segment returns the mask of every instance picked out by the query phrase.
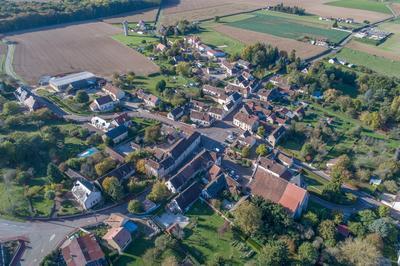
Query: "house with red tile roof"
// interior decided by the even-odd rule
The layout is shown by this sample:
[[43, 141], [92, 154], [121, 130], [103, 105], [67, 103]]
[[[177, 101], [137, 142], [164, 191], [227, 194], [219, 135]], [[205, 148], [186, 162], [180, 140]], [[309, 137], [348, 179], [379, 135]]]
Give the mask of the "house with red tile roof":
[[103, 239], [107, 241], [108, 245], [109, 245], [114, 248], [120, 253], [122, 253], [125, 249], [132, 241], [131, 233], [126, 229], [123, 227], [112, 227], [103, 237]]
[[92, 234], [88, 234], [83, 236], [70, 239], [65, 242], [61, 248], [61, 252], [65, 262], [67, 266], [75, 266], [98, 265], [107, 265], [105, 255], [102, 250], [94, 235]]
[[265, 199], [281, 205], [295, 218], [300, 217], [302, 212], [307, 208], [308, 200], [309, 196], [308, 191], [304, 189], [293, 184], [282, 178], [278, 177], [267, 171], [261, 167], [257, 167], [257, 169], [252, 179], [248, 185], [251, 191], [252, 195], [262, 196]]

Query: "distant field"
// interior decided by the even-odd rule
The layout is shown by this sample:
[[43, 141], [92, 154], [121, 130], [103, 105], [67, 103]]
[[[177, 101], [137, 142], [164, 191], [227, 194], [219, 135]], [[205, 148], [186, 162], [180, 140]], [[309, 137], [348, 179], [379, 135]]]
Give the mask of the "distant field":
[[233, 38], [228, 35], [226, 35], [211, 28], [208, 28], [204, 30], [199, 34], [195, 34], [197, 35], [201, 38], [202, 42], [203, 42], [209, 45], [215, 46], [221, 49], [230, 54], [238, 54], [242, 51], [245, 46], [245, 44], [239, 40]]
[[277, 46], [280, 50], [284, 50], [289, 52], [294, 49], [296, 51], [297, 55], [304, 59], [314, 56], [326, 50], [324, 47], [311, 45], [311, 44], [298, 41], [291, 39], [283, 38], [268, 34], [237, 28], [221, 24], [214, 28], [217, 32], [230, 37], [246, 44], [253, 44], [257, 42], [265, 43]]
[[146, 22], [151, 22], [155, 21], [158, 8], [151, 8], [149, 9], [141, 10], [127, 13], [118, 15], [119, 16], [114, 16], [109, 18], [105, 18], [103, 21], [107, 23], [118, 24], [116, 23], [121, 23], [126, 20], [126, 21], [131, 22], [138, 22], [142, 20]]
[[383, 50], [393, 52], [400, 56], [400, 21], [399, 19], [393, 22], [387, 22], [380, 25], [379, 26], [380, 29], [393, 33], [385, 42], [378, 46], [378, 48], [383, 49]]
[[391, 10], [387, 7], [385, 3], [379, 1], [369, 0], [338, 0], [340, 1], [335, 1], [327, 3], [327, 5], [329, 5], [348, 8], [355, 9], [364, 10], [382, 13], [391, 14]]
[[110, 77], [116, 72], [122, 72], [133, 71], [139, 75], [145, 75], [156, 72], [160, 69], [157, 66], [142, 55], [134, 50], [112, 39], [111, 36], [116, 35], [122, 31], [118, 28], [108, 24], [99, 22], [90, 23], [67, 25], [9, 36], [6, 38], [17, 42], [13, 65], [16, 73], [30, 83], [36, 83], [39, 78], [44, 75], [54, 75], [87, 70], [101, 76]]
[[262, 14], [257, 12], [254, 17], [249, 18], [242, 20], [229, 23], [227, 25], [234, 27], [277, 36], [297, 40], [307, 36], [317, 38], [328, 38], [331, 42], [338, 43], [348, 35], [348, 33], [340, 31], [328, 29], [320, 27], [311, 26], [309, 22], [306, 22], [296, 19], [296, 15], [291, 18], [278, 16], [270, 12]]
[[365, 52], [358, 51], [348, 48], [343, 48], [337, 55], [338, 59], [343, 59], [350, 63], [352, 63], [360, 66], [364, 66], [379, 73], [391, 76], [400, 76], [400, 62], [392, 60], [379, 56], [375, 56]]

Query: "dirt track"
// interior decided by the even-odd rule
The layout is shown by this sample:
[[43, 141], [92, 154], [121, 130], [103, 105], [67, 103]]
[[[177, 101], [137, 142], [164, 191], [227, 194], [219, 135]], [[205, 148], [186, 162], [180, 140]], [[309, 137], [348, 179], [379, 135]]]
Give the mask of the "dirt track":
[[237, 28], [224, 25], [218, 25], [215, 30], [230, 37], [238, 40], [246, 44], [252, 44], [258, 42], [267, 43], [277, 47], [282, 50], [289, 52], [294, 49], [297, 51], [297, 55], [304, 59], [314, 56], [326, 50], [326, 49], [322, 47], [309, 44], [290, 39], [278, 37], [272, 35], [255, 32]]
[[7, 36], [7, 39], [17, 42], [13, 65], [15, 72], [29, 83], [34, 84], [42, 75], [53, 75], [87, 70], [104, 77], [109, 77], [115, 72], [124, 72], [133, 71], [138, 74], [145, 75], [159, 71], [157, 66], [139, 53], [113, 40], [111, 36], [122, 32], [118, 28], [102, 22], [91, 22], [82, 24], [68, 25], [32, 32], [23, 33], [12, 36]]

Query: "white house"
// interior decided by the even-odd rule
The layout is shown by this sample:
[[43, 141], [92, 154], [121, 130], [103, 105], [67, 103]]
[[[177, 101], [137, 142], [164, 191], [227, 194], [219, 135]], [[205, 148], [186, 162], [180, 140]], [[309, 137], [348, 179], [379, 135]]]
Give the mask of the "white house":
[[100, 191], [98, 191], [96, 187], [90, 182], [86, 180], [82, 179], [83, 180], [78, 180], [75, 182], [73, 187], [71, 191], [75, 198], [82, 207], [86, 210], [90, 209], [97, 204], [102, 200], [102, 196]]
[[99, 129], [105, 132], [112, 128], [114, 126], [109, 122], [100, 117], [95, 116], [93, 117], [92, 118], [90, 124], [91, 125], [98, 129]]
[[90, 105], [90, 109], [93, 111], [100, 111], [102, 112], [109, 111], [113, 110], [115, 106], [115, 102], [113, 100], [111, 96], [107, 95], [98, 98], [94, 100], [92, 104]]
[[107, 95], [111, 96], [114, 101], [119, 100], [120, 100], [125, 97], [125, 92], [117, 87], [109, 83], [107, 83], [102, 89]]

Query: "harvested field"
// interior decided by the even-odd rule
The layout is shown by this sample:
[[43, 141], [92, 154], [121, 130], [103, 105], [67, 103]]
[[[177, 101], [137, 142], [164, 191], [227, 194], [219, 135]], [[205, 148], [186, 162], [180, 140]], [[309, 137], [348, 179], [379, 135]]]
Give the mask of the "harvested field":
[[[246, 0], [190, 0], [170, 0], [162, 10], [161, 23], [166, 24], [171, 24], [182, 19], [187, 19], [192, 21], [199, 20], [210, 19], [216, 16], [223, 16], [231, 14], [249, 11], [259, 8], [263, 8], [266, 5], [264, 0], [254, 0], [250, 1]], [[331, 2], [330, 0], [304, 0], [300, 1], [296, 0], [270, 0], [267, 5], [274, 5], [282, 3], [286, 5], [294, 6], [295, 5], [305, 8], [307, 13], [325, 17], [349, 17], [353, 18], [358, 22], [362, 22], [366, 20], [373, 22], [381, 20], [390, 17], [390, 14], [361, 10], [354, 11], [354, 9], [341, 7], [329, 6], [324, 3]]]
[[151, 22], [155, 21], [158, 9], [153, 7], [153, 8], [142, 10], [127, 13], [103, 19], [103, 22], [114, 24], [122, 23], [124, 21], [133, 22], [137, 22], [141, 20], [145, 21], [146, 22]]
[[15, 52], [13, 65], [16, 73], [30, 83], [36, 83], [39, 78], [44, 75], [54, 75], [87, 70], [101, 76], [109, 77], [115, 72], [124, 72], [133, 71], [140, 75], [146, 75], [159, 71], [158, 67], [138, 52], [115, 41], [110, 37], [121, 32], [117, 27], [101, 22], [91, 22], [91, 23], [67, 25], [60, 27], [54, 27], [33, 32], [28, 32], [6, 37], [17, 43]]
[[377, 56], [386, 58], [390, 60], [395, 60], [400, 61], [400, 54], [389, 51], [384, 50], [379, 47], [364, 43], [363, 43], [356, 41], [351, 41], [346, 47], [359, 51], [365, 52], [374, 56]]
[[219, 1], [211, 0], [170, 0], [167, 5], [163, 8], [162, 12], [161, 21], [162, 24], [172, 24], [180, 20], [185, 19], [192, 21], [208, 19], [214, 18], [216, 16], [223, 16], [243, 12], [254, 10], [265, 6], [265, 1], [259, 0], [250, 1], [242, 0], [217, 0]]
[[297, 51], [297, 55], [304, 59], [312, 57], [325, 51], [326, 50], [324, 47], [316, 46], [298, 41], [290, 39], [284, 38], [262, 33], [237, 28], [224, 25], [219, 25], [214, 28], [217, 31], [234, 39], [236, 39], [246, 44], [252, 44], [257, 42], [268, 43], [274, 46], [276, 46], [280, 49], [285, 50], [289, 52], [294, 49]]

